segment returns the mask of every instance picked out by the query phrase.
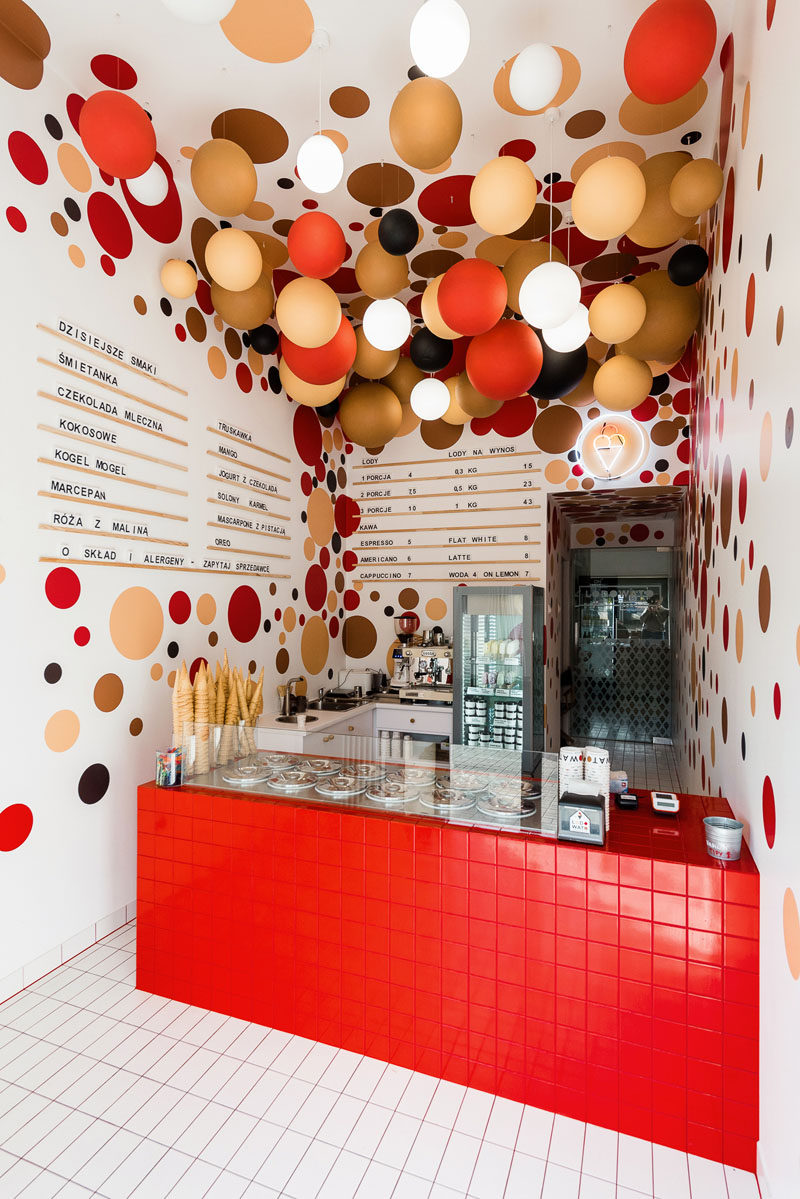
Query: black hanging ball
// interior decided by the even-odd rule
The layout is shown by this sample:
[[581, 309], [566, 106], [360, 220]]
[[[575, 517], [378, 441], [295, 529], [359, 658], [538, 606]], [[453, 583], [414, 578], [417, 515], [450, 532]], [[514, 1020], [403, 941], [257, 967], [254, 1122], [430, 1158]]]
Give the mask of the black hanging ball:
[[452, 341], [438, 337], [423, 326], [412, 338], [410, 348], [410, 357], [416, 367], [426, 373], [435, 373], [445, 368], [450, 362], [453, 352], [453, 345]]
[[249, 331], [249, 337], [252, 348], [258, 353], [264, 355], [269, 355], [274, 353], [278, 345], [278, 335], [277, 330], [272, 326], [267, 324], [263, 324], [258, 327]]
[[678, 286], [689, 286], [695, 283], [706, 273], [709, 263], [707, 252], [699, 245], [693, 243], [685, 245], [676, 251], [671, 257], [668, 264], [668, 274], [671, 281]]
[[543, 360], [539, 375], [529, 390], [529, 394], [535, 398], [548, 401], [558, 399], [568, 394], [578, 385], [586, 372], [588, 361], [588, 352], [586, 346], [582, 345], [576, 349], [568, 352], [557, 352], [549, 347], [539, 331], [537, 330], [542, 349]]
[[378, 238], [381, 246], [388, 253], [394, 255], [403, 255], [408, 253], [416, 246], [419, 235], [418, 225], [414, 216], [406, 210], [399, 208], [388, 211], [381, 217], [378, 227]]

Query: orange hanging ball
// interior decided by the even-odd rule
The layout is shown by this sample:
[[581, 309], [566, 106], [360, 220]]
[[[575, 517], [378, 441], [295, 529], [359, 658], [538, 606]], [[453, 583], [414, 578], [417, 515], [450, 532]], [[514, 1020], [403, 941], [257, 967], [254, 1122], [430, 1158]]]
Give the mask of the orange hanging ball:
[[144, 109], [131, 97], [122, 92], [109, 90], [96, 93], [87, 99], [80, 111], [78, 123], [80, 136], [87, 153], [99, 168], [108, 174], [121, 179], [135, 178], [147, 171], [154, 162], [156, 153], [156, 136], [152, 123]]
[[542, 367], [543, 356], [541, 344], [536, 334], [527, 324], [511, 319], [503, 319], [487, 332], [473, 338], [466, 352], [466, 371], [469, 381], [477, 392], [491, 400], [504, 401], [524, 394], [533, 385]]
[[508, 291], [504, 276], [498, 267], [484, 259], [470, 258], [456, 263], [445, 272], [439, 285], [436, 297], [441, 318], [450, 329], [463, 335], [476, 335], [485, 333], [493, 327], [501, 317], [506, 307]]
[[315, 385], [331, 384], [346, 374], [352, 366], [355, 359], [357, 346], [356, 335], [352, 325], [343, 313], [338, 331], [328, 343], [316, 348], [306, 348], [296, 345], [282, 333], [280, 337], [281, 352], [292, 372], [304, 382]]
[[311, 211], [303, 214], [292, 223], [287, 239], [287, 246], [290, 258], [299, 272], [305, 276], [320, 279], [330, 278], [342, 265], [348, 250], [343, 232], [335, 219], [322, 211]]
[[665, 104], [682, 97], [699, 82], [710, 63], [715, 48], [717, 29], [714, 14], [706, 0], [655, 0], [642, 14], [634, 25], [627, 42], [624, 57], [625, 76], [632, 93], [641, 100], [651, 104]]

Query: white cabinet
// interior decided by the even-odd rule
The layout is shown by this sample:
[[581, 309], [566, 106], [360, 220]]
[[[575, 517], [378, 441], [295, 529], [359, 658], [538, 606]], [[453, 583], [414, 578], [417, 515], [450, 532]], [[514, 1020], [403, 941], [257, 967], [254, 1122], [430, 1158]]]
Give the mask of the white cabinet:
[[386, 730], [396, 732], [408, 733], [413, 736], [430, 736], [450, 739], [452, 735], [452, 708], [444, 706], [377, 704], [375, 715], [375, 724], [376, 734]]
[[[356, 709], [346, 714], [338, 721], [332, 724], [328, 723], [323, 731], [307, 733], [304, 739], [303, 752], [317, 754], [331, 753], [335, 747], [337, 755], [352, 756], [358, 756], [358, 746], [354, 743], [349, 747], [343, 745], [341, 738], [371, 738], [374, 734], [374, 710], [371, 705], [365, 709]], [[361, 747], [365, 749], [368, 753], [368, 747]]]

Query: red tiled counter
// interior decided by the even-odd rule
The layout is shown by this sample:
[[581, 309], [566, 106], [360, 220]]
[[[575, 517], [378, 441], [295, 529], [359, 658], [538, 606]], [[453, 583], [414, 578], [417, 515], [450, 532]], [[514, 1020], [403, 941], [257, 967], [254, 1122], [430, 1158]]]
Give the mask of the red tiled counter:
[[729, 812], [726, 801], [683, 796], [680, 817], [655, 819], [647, 810], [614, 813], [607, 848], [584, 848], [537, 837], [377, 812], [353, 812], [303, 800], [269, 799], [147, 784], [139, 788], [137, 985], [148, 991], [312, 1038], [754, 1171], [758, 1133], [758, 874], [746, 846], [740, 862], [721, 867], [705, 855], [701, 816]]

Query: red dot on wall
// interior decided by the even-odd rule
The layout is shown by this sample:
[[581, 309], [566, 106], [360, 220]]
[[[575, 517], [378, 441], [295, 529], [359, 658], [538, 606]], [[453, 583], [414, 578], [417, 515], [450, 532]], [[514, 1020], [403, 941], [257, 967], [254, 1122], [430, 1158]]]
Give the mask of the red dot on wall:
[[23, 844], [29, 835], [33, 826], [33, 815], [31, 810], [26, 804], [13, 804], [0, 811], [0, 851], [7, 852], [13, 851]]
[[321, 548], [319, 555], [320, 566], [325, 570], [329, 567], [330, 561], [330, 552], [327, 546]]
[[646, 524], [638, 523], [632, 526], [629, 531], [630, 539], [636, 542], [641, 542], [647, 539], [649, 535], [649, 528]]
[[246, 394], [252, 390], [253, 382], [253, 377], [251, 372], [247, 365], [240, 362], [236, 368], [236, 381], [241, 391]]
[[22, 212], [17, 208], [13, 206], [9, 206], [6, 210], [6, 217], [11, 227], [17, 232], [23, 233], [27, 228], [27, 222]]
[[17, 130], [8, 135], [8, 150], [13, 163], [22, 176], [29, 182], [36, 185], [44, 184], [48, 177], [48, 169], [46, 160], [39, 146], [28, 134]]
[[310, 474], [307, 472], [303, 472], [301, 479], [301, 489], [304, 495], [309, 496], [313, 489], [313, 483]]
[[346, 610], [351, 611], [357, 609], [360, 603], [360, 597], [357, 591], [349, 590], [345, 592], [343, 599], [343, 603]]
[[175, 327], [175, 332], [177, 339], [181, 342], [185, 342], [187, 335], [186, 330], [182, 324], [178, 323]]
[[77, 574], [71, 569], [67, 567], [57, 567], [49, 572], [45, 584], [45, 592], [48, 600], [55, 608], [66, 609], [73, 606], [77, 601], [80, 595], [81, 587]]
[[193, 685], [198, 671], [202, 665], [207, 665], [207, 659], [198, 656], [192, 663], [189, 669], [190, 681]]
[[770, 777], [766, 775], [764, 780], [762, 790], [762, 811], [764, 831], [768, 846], [772, 848], [775, 840], [776, 826], [775, 800], [773, 787]]
[[252, 640], [260, 628], [261, 620], [261, 605], [257, 594], [253, 588], [248, 585], [244, 585], [237, 588], [232, 594], [228, 607], [228, 622], [232, 635], [239, 641], [244, 643]]
[[170, 617], [175, 624], [184, 624], [189, 618], [191, 614], [191, 601], [188, 595], [183, 591], [177, 591], [170, 598], [168, 606]]
[[100, 260], [101, 267], [106, 275], [110, 277], [114, 276], [116, 272], [116, 267], [112, 259], [106, 254], [102, 254]]
[[774, 711], [776, 719], [779, 719], [781, 714], [781, 693], [779, 684], [777, 682], [774, 686], [773, 695], [773, 701]]
[[90, 639], [90, 630], [85, 626], [79, 626], [73, 634], [74, 640], [77, 645], [82, 647], [88, 644]]

